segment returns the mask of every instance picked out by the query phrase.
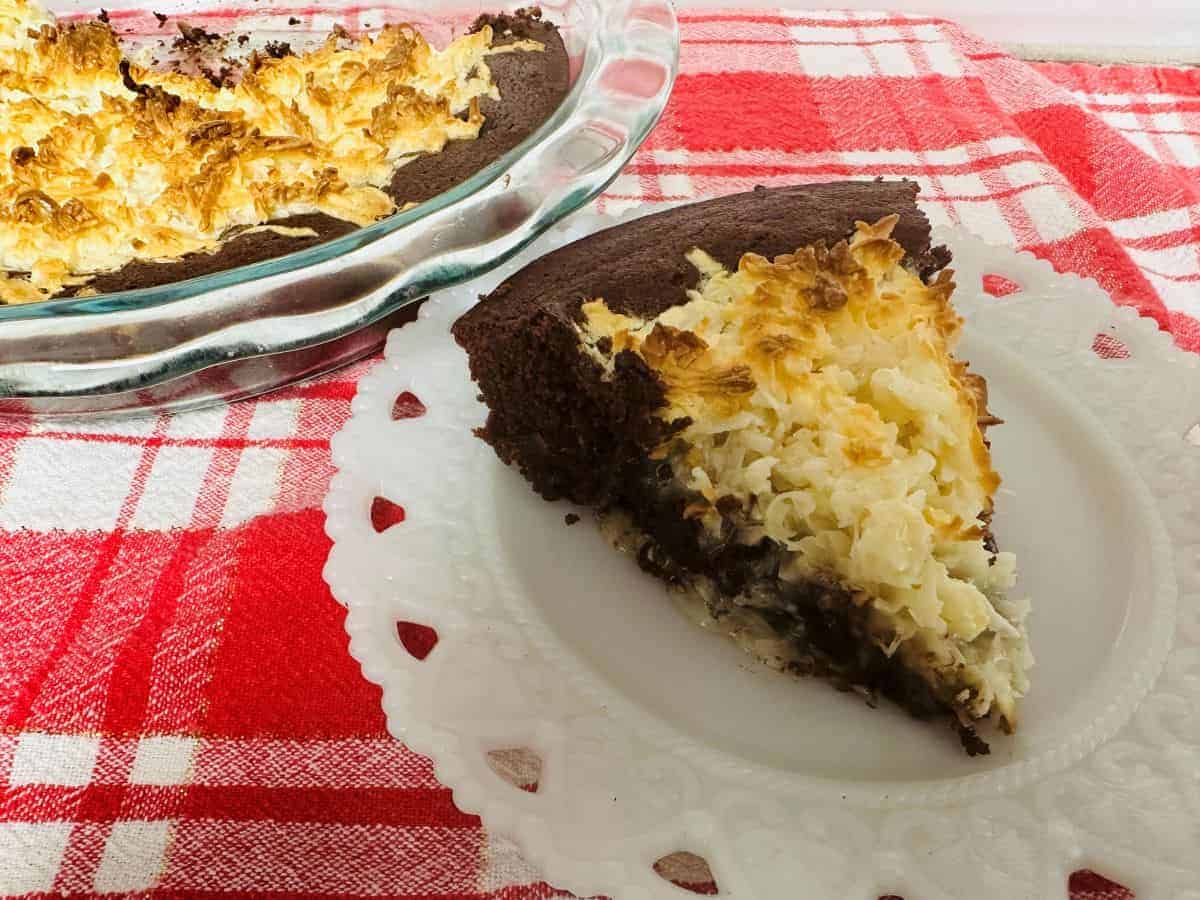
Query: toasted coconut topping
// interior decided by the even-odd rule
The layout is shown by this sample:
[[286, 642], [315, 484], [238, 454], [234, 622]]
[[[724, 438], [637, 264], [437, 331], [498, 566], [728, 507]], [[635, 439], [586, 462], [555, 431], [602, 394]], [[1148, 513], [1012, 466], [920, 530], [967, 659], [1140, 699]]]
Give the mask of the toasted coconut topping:
[[716, 541], [732, 523], [746, 544], [769, 538], [785, 549], [784, 580], [832, 579], [872, 608], [872, 633], [888, 655], [899, 653], [971, 719], [997, 711], [1004, 726], [1015, 723], [1015, 702], [1027, 690], [1024, 608], [1004, 597], [1016, 578], [1014, 556], [990, 551], [985, 539], [998, 479], [982, 429], [997, 421], [986, 409], [986, 384], [952, 355], [962, 324], [951, 305], [952, 273], [944, 270], [929, 285], [903, 264], [904, 250], [890, 238], [895, 216], [871, 225], [860, 222], [852, 238], [829, 247], [819, 244], [770, 260], [746, 253], [733, 273], [697, 248], [688, 255], [702, 279], [687, 301], [648, 321], [619, 315], [598, 298], [584, 305], [580, 330], [585, 352], [609, 369], [617, 352], [634, 352], [655, 372], [666, 390], [662, 419], [687, 424], [654, 454], [671, 462], [676, 480], [696, 497], [688, 514], [701, 520]]
[[34, 0], [0, 0], [0, 303], [30, 302], [136, 260], [165, 260], [215, 248], [236, 229], [294, 215], [321, 212], [364, 226], [394, 212], [395, 204], [383, 190], [398, 167], [417, 155], [440, 152], [448, 141], [475, 139], [483, 126], [480, 98], [500, 98], [485, 60], [491, 53], [543, 50], [538, 42], [522, 41], [493, 48], [491, 27], [460, 37], [442, 51], [434, 50], [412, 26], [388, 26], [375, 36], [350, 41], [339, 28], [316, 50], [298, 55], [256, 57], [236, 86], [218, 87], [202, 76], [149, 70], [124, 58], [112, 29], [104, 22], [58, 25]]

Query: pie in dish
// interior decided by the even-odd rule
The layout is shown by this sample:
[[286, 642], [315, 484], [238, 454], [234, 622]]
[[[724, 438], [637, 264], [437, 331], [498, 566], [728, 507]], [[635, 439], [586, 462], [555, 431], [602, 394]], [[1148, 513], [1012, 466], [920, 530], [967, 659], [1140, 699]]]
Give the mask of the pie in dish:
[[891, 700], [920, 717], [942, 717], [954, 725], [968, 754], [988, 752], [976, 726], [986, 720], [1011, 733], [1028, 686], [1027, 604], [1007, 598], [1015, 578], [1015, 557], [996, 548], [990, 525], [998, 479], [984, 431], [999, 421], [988, 412], [985, 382], [952, 354], [962, 323], [950, 304], [953, 285], [946, 248], [931, 247], [929, 225], [917, 206], [914, 183], [874, 181], [763, 189], [671, 210], [595, 234], [535, 261], [494, 290], [453, 326], [490, 413], [479, 434], [547, 500], [565, 498], [598, 510], [603, 529], [648, 572], [666, 581], [706, 623], [722, 628], [769, 665]]
[[[272, 41], [242, 60], [226, 59], [220, 75], [155, 64], [145, 53], [127, 59], [108, 20], [59, 23], [34, 0], [0, 0], [0, 305], [153, 286], [216, 272], [312, 246], [432, 198], [494, 161], [530, 135], [556, 109], [568, 90], [568, 60], [560, 34], [534, 10], [480, 17], [468, 32], [437, 51], [413, 27], [391, 24], [372, 36], [352, 37], [340, 28], [309, 52], [292, 52], [290, 45]], [[182, 43], [234, 42], [179, 21]], [[251, 47], [252, 35], [240, 35], [236, 44]]]

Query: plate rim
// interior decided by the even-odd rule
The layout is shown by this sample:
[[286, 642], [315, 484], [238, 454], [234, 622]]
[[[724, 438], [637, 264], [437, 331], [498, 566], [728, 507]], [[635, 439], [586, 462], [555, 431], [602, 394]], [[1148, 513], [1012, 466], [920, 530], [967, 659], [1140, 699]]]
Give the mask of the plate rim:
[[[549, 873], [561, 868], [552, 851], [547, 848], [547, 836], [539, 833], [536, 824], [528, 821], [529, 810], [499, 810], [490, 802], [487, 788], [471, 781], [461, 766], [445, 763], [445, 742], [425, 733], [422, 727], [415, 728], [402, 703], [388, 701], [387, 673], [374, 665], [362, 622], [355, 614], [354, 590], [346, 584], [345, 573], [338, 570], [332, 553], [326, 576], [336, 596], [350, 607], [346, 628], [351, 636], [351, 652], [362, 665], [365, 676], [384, 687], [390, 728], [396, 723], [394, 732], [417, 750], [428, 753], [437, 759], [439, 777], [454, 789], [456, 801], [484, 816], [485, 824], [499, 824], [501, 829], [514, 832], [522, 848]], [[957, 230], [937, 229], [934, 238], [958, 246], [969, 243], [1005, 257], [1029, 277], [1049, 277], [1070, 286], [1070, 291], [1086, 300], [1111, 325], [1120, 329], [1121, 336], [1134, 350], [1133, 359], [1173, 369], [1176, 365], [1194, 369], [1196, 361], [1172, 345], [1169, 336], [1158, 333], [1152, 322], [1138, 318], [1134, 310], [1115, 307], [1097, 284], [1077, 276], [1056, 274], [1049, 264], [1028, 254], [990, 246]], [[335, 479], [326, 508], [336, 549], [339, 537], [336, 523], [347, 507], [335, 501], [335, 494], [346, 492], [345, 465], [352, 451], [352, 420], [335, 440], [335, 461], [341, 470]], [[392, 357], [404, 342], [397, 339], [389, 342], [388, 362], [367, 376], [355, 404], [355, 416], [366, 415], [379, 405], [378, 388], [387, 375], [396, 376], [406, 364]], [[1087, 408], [1082, 408], [1093, 430], [1122, 462], [1146, 507], [1161, 511], [1144, 479], [1117, 439], [1109, 435]], [[548, 239], [556, 243], [598, 224], [613, 224], [636, 216], [627, 216], [616, 219], [591, 214], [573, 219]], [[1150, 542], [1162, 551], [1156, 566], [1165, 579], [1173, 571], [1169, 551], [1172, 541], [1167, 538], [1165, 526], [1160, 517], [1156, 524], [1159, 540]], [[1155, 648], [1164, 659], [1175, 632], [1174, 615], [1163, 617], [1168, 626], [1155, 633]], [[1152, 686], [1161, 668], [1161, 661], [1141, 676], [1142, 685], [1133, 692], [1142, 695], [1129, 702], [1129, 715]], [[586, 881], [575, 882], [571, 868], [567, 867], [555, 880], [584, 892], [613, 890], [611, 886], [588, 885]], [[1057, 771], [1068, 771], [1112, 735], [1110, 734], [1070, 753], [1074, 757]], [[1033, 302], [1045, 302], [1034, 296], [1017, 296], [994, 301], [997, 305], [1012, 310]], [[441, 296], [423, 310], [422, 317], [428, 320], [445, 302]], [[1072, 397], [1064, 395], [1057, 400], [1076, 406]], [[484, 280], [500, 280], [507, 272], [501, 271]], [[639, 877], [636, 890], [651, 890]], [[711, 829], [711, 823], [692, 823], [702, 830]], [[1167, 590], [1178, 589], [1178, 579], [1173, 579]], [[993, 345], [993, 349], [1012, 354], [1011, 349]], [[1033, 774], [1033, 779], [1044, 779], [1048, 772]], [[1005, 793], [1008, 789], [1001, 787], [989, 794]], [[999, 769], [987, 775], [999, 775], [1006, 769]], [[1121, 722], [1112, 731], [1120, 730]]]

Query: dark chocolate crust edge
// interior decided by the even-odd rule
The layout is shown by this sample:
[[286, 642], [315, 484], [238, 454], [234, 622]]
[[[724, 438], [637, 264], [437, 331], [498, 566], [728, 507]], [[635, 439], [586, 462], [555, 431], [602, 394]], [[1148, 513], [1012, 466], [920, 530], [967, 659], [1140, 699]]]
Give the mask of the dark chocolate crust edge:
[[469, 355], [471, 372], [491, 412], [481, 433], [506, 463], [517, 465], [538, 492], [548, 499], [565, 497], [584, 505], [601, 506], [614, 495], [621, 467], [660, 442], [672, 428], [651, 416], [664, 402], [661, 385], [639, 357], [629, 352], [617, 354], [612, 378], [602, 380], [599, 365], [581, 353], [575, 326], [583, 302], [602, 297], [613, 311], [649, 318], [686, 300], [686, 290], [698, 284], [698, 274], [684, 256], [698, 246], [731, 269], [746, 251], [772, 257], [824, 240], [831, 244], [852, 234], [857, 220], [873, 222], [894, 213], [900, 216], [892, 236], [904, 247], [909, 263], [927, 277], [950, 260], [945, 248], [931, 248], [929, 223], [915, 203], [919, 187], [910, 181], [841, 181], [757, 190], [664, 211], [594, 234], [534, 261], [507, 280], [455, 323], [452, 333]]
[[[731, 608], [738, 596], [767, 591], [781, 599], [779, 610], [757, 609], [755, 613], [796, 650], [799, 657], [786, 668], [794, 675], [822, 677], [840, 690], [860, 692], [871, 707], [883, 696], [919, 720], [944, 720], [953, 728], [968, 756], [987, 755], [991, 750], [972, 724], [955, 714], [953, 692], [944, 685], [936, 686], [906, 666], [899, 656], [887, 656], [873, 637], [866, 612], [840, 585], [814, 580], [797, 583], [783, 580], [778, 573], [782, 554], [778, 545], [767, 539], [751, 546], [732, 539], [709, 541], [696, 520], [686, 518], [683, 511], [691, 498], [664, 493], [656, 481], [654, 464], [629, 465], [623, 474], [621, 492], [611, 503], [629, 516], [641, 536], [635, 555], [640, 568], [679, 590], [691, 590], [698, 579], [706, 579]], [[719, 619], [724, 610], [709, 605], [709, 613]]]
[[[474, 32], [489, 24], [495, 30], [494, 45], [501, 46], [524, 38], [539, 41], [546, 47], [542, 52], [510, 52], [492, 56], [487, 62], [503, 100], [481, 99], [480, 107], [486, 122], [476, 140], [450, 142], [441, 153], [421, 157], [396, 170], [387, 192], [397, 204], [425, 202], [460, 183], [509, 152], [529, 136], [558, 108], [570, 89], [569, 60], [559, 31], [553, 24], [541, 20], [539, 11], [531, 8], [512, 15], [481, 15], [470, 29]], [[353, 224], [321, 213], [282, 218], [268, 224], [314, 230], [315, 236], [292, 237], [265, 230], [230, 239], [215, 252], [190, 254], [177, 260], [160, 262], [138, 261], [60, 291], [56, 298], [72, 297], [86, 287], [102, 294], [162, 285], [219, 272], [303, 250], [357, 230]]]

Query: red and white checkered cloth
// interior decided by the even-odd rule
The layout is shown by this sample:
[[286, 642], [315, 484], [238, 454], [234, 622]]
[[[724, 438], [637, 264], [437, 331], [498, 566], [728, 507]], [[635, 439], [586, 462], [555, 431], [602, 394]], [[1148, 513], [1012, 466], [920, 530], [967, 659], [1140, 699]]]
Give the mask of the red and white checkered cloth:
[[[320, 577], [328, 546], [319, 505], [331, 473], [328, 439], [345, 420], [363, 364], [311, 384], [227, 408], [121, 423], [0, 421], [0, 893], [65, 894], [150, 891], [166, 897], [265, 891], [288, 895], [495, 898], [559, 896], [505, 843], [455, 808], [426, 761], [387, 737], [377, 690], [364, 681], [347, 653], [342, 614]], [[602, 202], [609, 207], [731, 192], [766, 184], [883, 175], [918, 179], [930, 218], [1034, 251], [1059, 267], [1096, 278], [1116, 299], [1153, 317], [1187, 349], [1200, 349], [1200, 71], [1024, 64], [945, 21], [871, 13], [720, 12], [682, 14], [682, 72], [666, 119]], [[1075, 898], [1119, 897], [1088, 875], [1073, 884]]]

